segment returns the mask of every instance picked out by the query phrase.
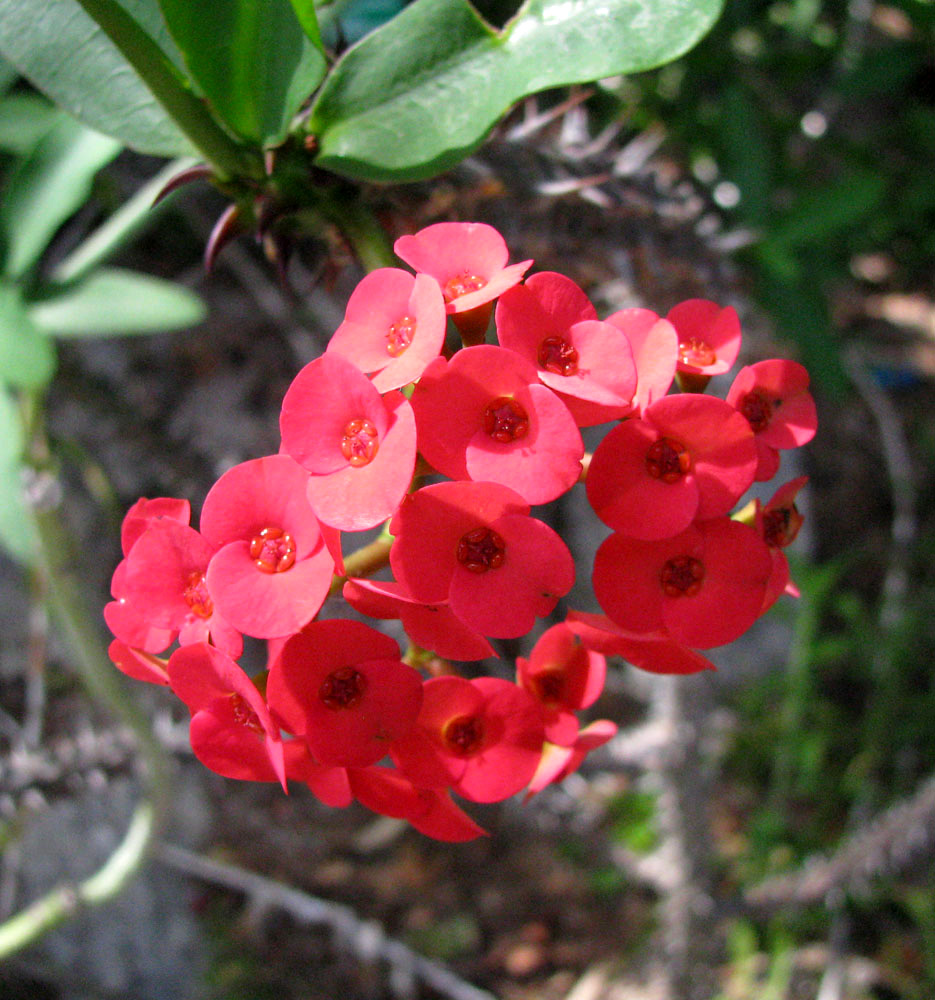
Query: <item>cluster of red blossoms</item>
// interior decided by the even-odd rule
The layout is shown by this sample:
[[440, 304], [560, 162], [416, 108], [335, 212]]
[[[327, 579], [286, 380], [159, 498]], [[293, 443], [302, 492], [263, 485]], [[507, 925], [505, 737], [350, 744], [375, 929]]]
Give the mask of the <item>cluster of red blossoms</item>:
[[[729, 371], [741, 346], [737, 313], [707, 300], [684, 301], [663, 318], [646, 309], [627, 309], [600, 320], [584, 292], [566, 276], [546, 271], [523, 279], [531, 261], [510, 265], [501, 234], [483, 224], [441, 223], [396, 241], [396, 254], [416, 271], [382, 268], [361, 280], [325, 353], [299, 372], [282, 402], [280, 452], [234, 466], [209, 490], [196, 531], [187, 500], [141, 498], [127, 514], [106, 619], [115, 637], [110, 657], [130, 677], [169, 686], [190, 710], [193, 752], [211, 769], [230, 778], [306, 784], [324, 803], [341, 807], [355, 800], [437, 838], [459, 842], [484, 832], [451, 796], [489, 803], [560, 780], [616, 731], [609, 720], [579, 726], [578, 713], [599, 698], [610, 654], [653, 672], [687, 674], [712, 667], [701, 650], [737, 639], [784, 591], [795, 593], [783, 551], [802, 523], [794, 499], [804, 480], [787, 482], [766, 505], [756, 501], [730, 516], [748, 487], [777, 473], [780, 450], [804, 444], [815, 432], [816, 418], [805, 369], [792, 361], [770, 360], [741, 369], [724, 399], [702, 394], [710, 377]], [[603, 615], [571, 611], [516, 662], [515, 679], [459, 676], [449, 661], [477, 661], [495, 655], [488, 640], [523, 637], [570, 591], [575, 577], [572, 556], [557, 532], [531, 514], [531, 506], [550, 503], [581, 481], [596, 515], [613, 531], [596, 552], [592, 585]], [[357, 619], [317, 617], [327, 596], [337, 590], [364, 617], [399, 620], [412, 645], [403, 656], [396, 641]], [[252, 679], [238, 664], [245, 635], [268, 641], [268, 668]], [[341, 535], [382, 526], [383, 535], [344, 560]], [[586, 456], [579, 428], [601, 424], [611, 427], [592, 456]], [[452, 353], [445, 345], [449, 318], [466, 345]], [[484, 343], [493, 308], [498, 344]], [[393, 580], [368, 578], [389, 562]]]

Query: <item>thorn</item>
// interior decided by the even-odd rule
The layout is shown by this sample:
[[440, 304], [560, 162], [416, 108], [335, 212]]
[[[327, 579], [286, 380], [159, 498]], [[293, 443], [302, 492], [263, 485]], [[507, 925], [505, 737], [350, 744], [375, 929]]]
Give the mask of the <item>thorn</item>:
[[264, 168], [267, 176], [272, 176], [275, 168], [276, 156], [276, 151], [273, 149], [266, 149], [263, 154], [264, 164]]
[[205, 272], [210, 272], [216, 259], [222, 248], [242, 231], [239, 206], [232, 204], [226, 208], [217, 221], [209, 237], [205, 248], [204, 259]]
[[209, 178], [213, 176], [211, 168], [206, 164], [198, 164], [182, 171], [168, 180], [153, 200], [152, 208], [158, 204], [171, 193], [182, 186], [197, 180]]

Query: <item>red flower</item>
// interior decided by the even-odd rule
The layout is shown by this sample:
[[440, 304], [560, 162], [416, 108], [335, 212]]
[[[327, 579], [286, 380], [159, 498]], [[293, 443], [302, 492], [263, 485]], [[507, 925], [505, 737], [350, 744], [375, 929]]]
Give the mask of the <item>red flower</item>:
[[444, 222], [427, 226], [415, 234], [400, 237], [394, 245], [394, 252], [416, 271], [433, 276], [441, 287], [448, 313], [464, 312], [490, 302], [509, 288], [518, 283], [531, 264], [531, 260], [508, 266], [509, 252], [503, 237], [491, 226], [481, 223]]
[[755, 527], [769, 549], [773, 562], [772, 570], [763, 607], [761, 613], [767, 611], [784, 592], [796, 597], [800, 596], [799, 591], [790, 578], [788, 560], [782, 550], [795, 540], [804, 520], [795, 503], [796, 496], [809, 479], [805, 475], [794, 479], [781, 486], [764, 506], [757, 498], [755, 502]]
[[115, 639], [110, 644], [108, 648], [108, 655], [114, 665], [125, 674], [134, 679], [167, 686], [169, 681], [165, 660]]
[[437, 282], [428, 275], [413, 276], [408, 272], [394, 268], [381, 268], [366, 274], [349, 299], [344, 320], [331, 338], [326, 353], [340, 354], [366, 373], [377, 373], [371, 381], [380, 392], [401, 387], [417, 379], [426, 367], [441, 352], [446, 328], [445, 305]]
[[425, 603], [414, 598], [402, 584], [390, 581], [375, 581], [363, 579], [350, 579], [344, 584], [343, 595], [350, 605], [362, 614], [379, 619], [399, 619], [407, 635], [413, 642], [443, 658], [464, 661], [480, 660], [494, 655], [493, 649], [483, 636], [463, 623], [451, 610], [446, 603]]
[[606, 539], [596, 554], [593, 577], [594, 593], [604, 612], [626, 631], [656, 633], [664, 631], [684, 645], [705, 649], [733, 641], [749, 628], [761, 612], [773, 561], [765, 544], [753, 529], [725, 517], [701, 522], [671, 538], [655, 541], [642, 541], [615, 534]]
[[587, 497], [599, 518], [614, 530], [634, 538], [651, 540], [669, 537], [681, 531], [697, 519], [707, 519], [727, 513], [752, 482], [757, 460], [752, 432], [746, 421], [728, 404], [719, 399], [692, 393], [665, 397], [648, 406], [642, 418], [625, 421], [607, 434], [595, 451], [586, 480]]
[[606, 322], [614, 325], [623, 331], [630, 345], [637, 373], [637, 385], [633, 397], [633, 410], [638, 414], [642, 414], [648, 406], [667, 394], [674, 379], [679, 356], [678, 335], [670, 322], [660, 318], [651, 310], [639, 308], [629, 308], [617, 312], [607, 317]]
[[418, 430], [419, 451], [434, 468], [453, 479], [498, 482], [516, 491], [532, 504], [549, 503], [577, 482], [584, 450], [581, 436], [568, 409], [551, 390], [540, 384], [533, 364], [515, 353], [490, 344], [462, 349], [448, 362], [441, 357], [431, 364], [415, 388], [412, 399]]
[[594, 309], [582, 290], [566, 276], [552, 272], [543, 272], [531, 276], [523, 285], [517, 285], [503, 294], [497, 304], [496, 317], [498, 341], [504, 348], [517, 352], [537, 366], [539, 380], [556, 392], [571, 412], [578, 426], [589, 426], [624, 416], [631, 410], [636, 377], [632, 351], [628, 340], [616, 326], [599, 322]]
[[546, 631], [537, 641], [528, 659], [517, 658], [517, 682], [540, 702], [544, 713], [546, 741], [568, 747], [573, 745], [578, 734], [578, 722], [574, 712], [592, 705], [602, 691], [606, 673], [606, 660], [602, 654], [588, 650], [566, 624], [557, 624]]
[[168, 671], [171, 687], [191, 712], [190, 736], [193, 752], [204, 765], [223, 776], [243, 780], [278, 781], [287, 792], [284, 748], [278, 729], [261, 694], [236, 662], [219, 650], [204, 643], [197, 643], [177, 649], [169, 660]]
[[588, 753], [606, 743], [616, 734], [618, 728], [615, 723], [608, 720], [598, 720], [581, 729], [572, 745], [562, 746], [548, 742], [543, 746], [540, 762], [528, 788], [527, 799], [540, 791], [549, 784], [559, 782], [578, 769]]
[[406, 498], [390, 526], [396, 538], [389, 556], [396, 577], [415, 598], [428, 604], [448, 602], [453, 613], [470, 628], [485, 635], [506, 638], [524, 635], [533, 625], [536, 617], [548, 614], [574, 583], [574, 563], [566, 546], [549, 526], [528, 516], [529, 508], [518, 494], [495, 483], [444, 482], [423, 488]]
[[733, 366], [738, 355], [741, 341], [741, 329], [738, 316], [732, 307], [723, 308], [711, 301], [700, 299], [691, 299], [676, 305], [666, 316], [678, 333], [678, 371], [691, 375], [712, 376], [726, 372]]
[[242, 632], [262, 639], [294, 634], [315, 616], [325, 599], [332, 579], [334, 562], [322, 538], [317, 519], [306, 498], [307, 473], [287, 455], [275, 455], [244, 462], [228, 470], [209, 491], [202, 510], [201, 524], [203, 536], [219, 550], [210, 559], [206, 577], [208, 588], [224, 618]]
[[817, 414], [814, 401], [808, 389], [810, 376], [803, 366], [790, 360], [771, 359], [741, 368], [727, 395], [727, 402], [735, 407], [747, 420], [754, 433], [758, 456], [756, 479], [760, 481], [771, 479], [779, 469], [779, 450], [795, 448], [811, 440], [817, 430]]
[[446, 676], [425, 681], [423, 704], [415, 727], [392, 746], [392, 757], [404, 774], [418, 786], [433, 788], [449, 787], [467, 799], [480, 802], [500, 801], [518, 792], [528, 784], [538, 765], [544, 735], [541, 711], [536, 701], [523, 689], [500, 678], [484, 677], [469, 681], [459, 677]]
[[343, 531], [363, 530], [379, 524], [393, 513], [409, 486], [415, 465], [416, 433], [412, 409], [403, 394], [393, 391], [383, 397], [361, 371], [339, 354], [326, 354], [302, 368], [285, 395], [280, 420], [283, 449], [311, 474], [307, 487], [309, 501], [321, 521]]
[[400, 662], [398, 643], [361, 623], [342, 619], [315, 621], [287, 642], [269, 670], [267, 694], [272, 711], [288, 731], [304, 737], [317, 763], [345, 767], [363, 767], [377, 762], [388, 753], [390, 742], [406, 734], [414, 724], [422, 698], [421, 680], [416, 670]]

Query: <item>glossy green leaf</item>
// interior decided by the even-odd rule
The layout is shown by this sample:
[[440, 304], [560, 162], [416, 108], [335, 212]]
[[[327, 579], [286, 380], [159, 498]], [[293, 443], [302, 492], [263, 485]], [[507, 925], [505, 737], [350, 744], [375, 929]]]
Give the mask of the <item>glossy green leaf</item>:
[[372, 180], [408, 180], [430, 176], [458, 162], [479, 145], [492, 126], [514, 102], [539, 90], [647, 69], [668, 62], [686, 51], [710, 28], [720, 10], [720, 0], [528, 0], [501, 33], [489, 27], [466, 0], [415, 0], [401, 14], [347, 51], [325, 83], [312, 110], [309, 126], [320, 142], [319, 165], [350, 176]]
[[30, 319], [18, 288], [12, 285], [0, 283], [0, 377], [9, 384], [27, 388], [37, 388], [49, 383], [55, 368], [55, 348]]
[[[75, 0], [0, 0], [0, 50], [35, 86], [92, 128], [118, 138], [122, 143], [141, 152], [163, 156], [192, 155], [193, 147], [117, 48]], [[122, 0], [121, 4], [173, 63], [182, 65], [161, 20], [156, 0]]]
[[303, 30], [289, 0], [198, 0], [160, 0], [161, 9], [193, 79], [204, 93], [214, 111], [236, 136], [265, 145], [281, 143], [296, 112], [325, 75], [326, 61], [322, 49], [311, 42]]
[[195, 293], [179, 285], [150, 276], [120, 269], [100, 269], [82, 283], [55, 296], [31, 305], [28, 311], [31, 319], [44, 333], [64, 338], [76, 338], [149, 333], [189, 328], [203, 321], [206, 311], [204, 304]]
[[0, 238], [3, 242], [2, 273], [15, 279], [25, 274], [38, 260], [56, 231], [88, 198], [94, 176], [100, 168], [112, 160], [122, 148], [117, 141], [91, 130], [62, 113], [59, 120], [36, 146], [31, 154], [20, 162], [12, 174], [0, 200]]
[[43, 98], [34, 94], [14, 93], [0, 99], [0, 150], [16, 155], [27, 155], [52, 126], [58, 116], [57, 108]]

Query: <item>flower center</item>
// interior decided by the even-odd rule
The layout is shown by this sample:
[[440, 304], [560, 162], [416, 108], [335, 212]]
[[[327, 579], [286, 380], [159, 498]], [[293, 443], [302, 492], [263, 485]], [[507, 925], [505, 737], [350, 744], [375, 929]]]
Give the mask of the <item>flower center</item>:
[[687, 449], [679, 442], [672, 439], [663, 437], [659, 439], [650, 446], [645, 455], [645, 466], [650, 476], [668, 483], [675, 483], [688, 473], [691, 467], [691, 456]]
[[678, 355], [679, 361], [685, 364], [697, 367], [705, 367], [713, 364], [717, 358], [716, 353], [704, 340], [697, 338], [691, 338], [679, 342], [678, 349]]
[[483, 742], [484, 730], [482, 720], [476, 716], [459, 716], [447, 721], [442, 730], [442, 740], [447, 750], [452, 754], [463, 757], [471, 756], [480, 750]]
[[484, 412], [484, 429], [487, 434], [498, 442], [507, 444], [523, 438], [528, 434], [529, 426], [529, 418], [525, 409], [512, 397], [501, 396], [493, 400], [486, 408]]
[[372, 422], [365, 418], [358, 418], [351, 421], [345, 426], [341, 443], [341, 451], [352, 467], [359, 467], [369, 464], [376, 455], [379, 445], [376, 428]]
[[689, 556], [682, 556], [668, 560], [663, 567], [660, 578], [664, 593], [670, 597], [693, 596], [700, 591], [705, 573], [704, 564], [699, 560]]
[[319, 697], [326, 707], [334, 710], [352, 708], [360, 702], [367, 687], [367, 681], [365, 676], [353, 667], [342, 667], [330, 673], [321, 684], [319, 690]]
[[565, 674], [559, 670], [546, 670], [531, 676], [530, 681], [532, 692], [539, 701], [548, 704], [558, 704], [563, 701], [565, 688]]
[[271, 574], [288, 570], [295, 563], [296, 553], [296, 545], [292, 535], [276, 527], [265, 527], [252, 538], [250, 544], [250, 555], [259, 571]]
[[805, 520], [793, 503], [790, 507], [781, 507], [764, 512], [762, 524], [763, 538], [768, 546], [776, 548], [786, 547], [794, 541]]
[[234, 692], [230, 696], [233, 712], [234, 722], [243, 726], [260, 735], [264, 735], [264, 730], [256, 713], [239, 693]]
[[760, 392], [752, 391], [744, 396], [740, 403], [739, 410], [748, 421], [754, 433], [760, 433], [768, 427], [771, 419], [773, 407], [768, 398]]
[[213, 603], [206, 586], [204, 574], [195, 570], [188, 577], [183, 594], [184, 599], [194, 615], [203, 618], [210, 618], [213, 613]]
[[538, 361], [540, 366], [550, 373], [566, 376], [577, 374], [579, 355], [577, 349], [561, 336], [551, 336], [546, 338], [540, 343], [538, 351]]
[[479, 527], [464, 534], [458, 542], [457, 551], [457, 559], [469, 572], [480, 573], [500, 567], [505, 559], [505, 542], [496, 532], [487, 527]]
[[487, 280], [475, 274], [466, 272], [452, 277], [443, 286], [443, 298], [447, 304], [455, 299], [481, 289], [487, 284]]
[[395, 358], [403, 354], [411, 344], [416, 328], [416, 319], [408, 315], [404, 315], [389, 327], [386, 337], [386, 351], [389, 356]]

